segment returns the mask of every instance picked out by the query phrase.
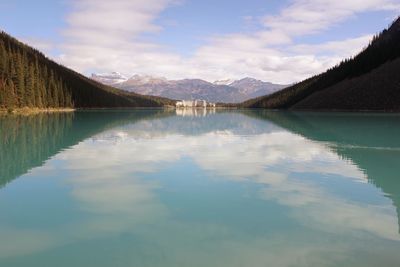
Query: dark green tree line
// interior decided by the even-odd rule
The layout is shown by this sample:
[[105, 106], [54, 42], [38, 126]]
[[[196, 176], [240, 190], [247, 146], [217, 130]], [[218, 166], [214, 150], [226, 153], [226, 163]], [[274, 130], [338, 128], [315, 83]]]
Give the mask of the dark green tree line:
[[0, 106], [5, 108], [22, 107], [55, 108], [60, 107], [73, 107], [74, 105], [72, 100], [71, 89], [67, 87], [60, 76], [55, 74], [53, 70], [49, 70], [45, 65], [39, 64], [37, 56], [28, 56], [26, 47], [16, 45], [14, 41], [8, 40], [7, 36], [2, 32], [0, 42]]
[[0, 32], [0, 108], [19, 108], [23, 107], [56, 108], [72, 107], [83, 108], [126, 107], [160, 107], [169, 104], [175, 104], [170, 100], [158, 97], [144, 96], [124, 91], [100, 84], [47, 58], [40, 52], [20, 42], [4, 32]]
[[[242, 103], [243, 107], [278, 109], [287, 109], [311, 95], [319, 91], [321, 91], [342, 81], [351, 79], [368, 73], [386, 63], [394, 60], [400, 57], [400, 17], [389, 26], [389, 28], [374, 36], [369, 45], [359, 54], [351, 58], [343, 60], [341, 63], [321, 74], [315, 76], [275, 93], [271, 95], [257, 98]], [[380, 88], [371, 88], [378, 91]]]

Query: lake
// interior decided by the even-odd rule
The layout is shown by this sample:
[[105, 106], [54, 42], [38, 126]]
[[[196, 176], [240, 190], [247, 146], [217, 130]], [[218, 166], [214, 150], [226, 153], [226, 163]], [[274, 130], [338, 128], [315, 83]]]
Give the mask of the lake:
[[400, 266], [400, 114], [382, 114], [281, 112], [246, 110], [236, 111], [170, 110], [138, 110], [134, 111], [83, 111], [72, 113], [0, 117], [0, 266], [59, 267], [83, 266], [194, 267], [216, 266], [220, 267], [299, 266]]

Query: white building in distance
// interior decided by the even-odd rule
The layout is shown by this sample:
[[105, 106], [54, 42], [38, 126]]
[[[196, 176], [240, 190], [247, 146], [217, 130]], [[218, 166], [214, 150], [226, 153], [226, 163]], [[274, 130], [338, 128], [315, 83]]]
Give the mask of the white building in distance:
[[213, 103], [208, 103], [207, 101], [203, 100], [182, 100], [176, 102], [176, 108], [215, 108], [217, 104]]

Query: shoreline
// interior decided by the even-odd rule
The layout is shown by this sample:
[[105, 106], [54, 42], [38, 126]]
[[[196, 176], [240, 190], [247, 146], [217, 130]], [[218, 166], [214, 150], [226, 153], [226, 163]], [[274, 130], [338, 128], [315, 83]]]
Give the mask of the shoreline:
[[[9, 115], [32, 115], [44, 113], [59, 113], [81, 111], [96, 111], [119, 110], [146, 110], [150, 109], [171, 110], [185, 110], [194, 109], [198, 110], [203, 108], [176, 108], [172, 106], [165, 106], [163, 107], [133, 107], [93, 108], [34, 108], [28, 107], [8, 109], [6, 108], [0, 108], [0, 116]], [[400, 111], [396, 110], [346, 110], [324, 109], [319, 110], [305, 109], [274, 109], [252, 108], [248, 108], [229, 106], [218, 106], [215, 108], [206, 108], [206, 110], [261, 110], [274, 112], [279, 111], [293, 112], [308, 113], [346, 113], [363, 114], [367, 113], [388, 114], [399, 114]]]
[[22, 108], [16, 108], [10, 109], [0, 108], [0, 115], [31, 115], [43, 113], [54, 113], [69, 112], [73, 112], [77, 110], [73, 108], [36, 108], [24, 107]]

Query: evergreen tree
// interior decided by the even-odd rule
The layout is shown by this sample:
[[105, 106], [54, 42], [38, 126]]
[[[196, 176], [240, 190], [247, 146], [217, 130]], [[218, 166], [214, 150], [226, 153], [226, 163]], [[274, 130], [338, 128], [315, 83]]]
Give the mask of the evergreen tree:
[[23, 107], [27, 106], [43, 108], [50, 107], [134, 107], [138, 106], [145, 107], [158, 107], [167, 104], [174, 104], [174, 101], [162, 98], [143, 96], [127, 92], [103, 85], [87, 78], [50, 60], [38, 51], [20, 42], [3, 32], [0, 32], [0, 107], [6, 108]]
[[[242, 103], [242, 107], [258, 108], [281, 109], [286, 109], [290, 108], [314, 94], [327, 89], [342, 82], [355, 78], [368, 73], [391, 61], [400, 57], [400, 17], [389, 28], [373, 38], [369, 45], [360, 53], [354, 57], [344, 60], [339, 64], [323, 73], [308, 79], [270, 95], [250, 100]], [[374, 107], [378, 106], [384, 109], [388, 97], [382, 94], [379, 99], [375, 100]], [[368, 89], [376, 94], [379, 94], [381, 88], [375, 88], [372, 87]], [[356, 102], [360, 99], [356, 97], [353, 101], [353, 106], [356, 106]], [[393, 102], [397, 101], [393, 95], [389, 101]], [[392, 86], [395, 81], [392, 80]], [[368, 109], [372, 106], [365, 107]], [[367, 90], [364, 87], [364, 92]], [[399, 94], [393, 93], [397, 96]]]
[[29, 65], [28, 70], [26, 77], [26, 105], [29, 106], [36, 106], [35, 91], [36, 91], [35, 74], [33, 65]]

